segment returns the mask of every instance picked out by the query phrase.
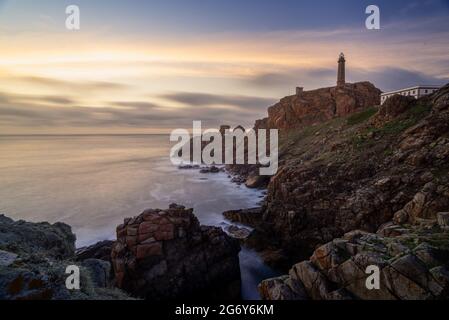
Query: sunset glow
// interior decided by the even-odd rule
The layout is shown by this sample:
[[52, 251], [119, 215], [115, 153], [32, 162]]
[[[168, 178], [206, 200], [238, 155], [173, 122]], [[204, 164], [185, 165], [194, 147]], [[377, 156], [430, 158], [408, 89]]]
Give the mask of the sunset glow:
[[[32, 16], [24, 16], [19, 9], [30, 1], [0, 1], [0, 93], [4, 110], [0, 120], [1, 133], [108, 132], [165, 132], [169, 129], [187, 123], [191, 115], [205, 116], [204, 122], [213, 127], [223, 122], [251, 125], [253, 119], [264, 116], [266, 108], [282, 96], [293, 94], [295, 86], [301, 85], [308, 89], [333, 85], [335, 81], [335, 57], [343, 48], [349, 58], [348, 77], [350, 81], [370, 80], [384, 91], [403, 86], [403, 78], [412, 83], [427, 81], [438, 84], [449, 78], [449, 69], [447, 56], [449, 32], [440, 26], [448, 23], [445, 16], [414, 20], [405, 14], [387, 20], [379, 32], [370, 32], [354, 22], [364, 17], [350, 14], [323, 22], [319, 31], [300, 26], [287, 28], [278, 27], [270, 29], [260, 27], [260, 22], [248, 27], [234, 28], [230, 21], [220, 28], [207, 28], [211, 22], [206, 19], [190, 25], [190, 30], [162, 25], [159, 30], [151, 29], [152, 24], [145, 21], [133, 21], [132, 28], [125, 24], [132, 12], [123, 12], [123, 19], [119, 20], [121, 1], [112, 2], [106, 11], [111, 17], [102, 16], [102, 8], [81, 1], [83, 28], [77, 32], [70, 32], [64, 29], [64, 5], [45, 0]], [[179, 93], [214, 95], [218, 101], [200, 105], [173, 98]], [[107, 123], [108, 112], [125, 108], [131, 109], [129, 121]], [[58, 111], [74, 110], [83, 114], [76, 121], [68, 115], [53, 115]], [[38, 124], [25, 114], [36, 110], [42, 109], [42, 121]], [[431, 1], [430, 8], [448, 10], [443, 1]], [[297, 9], [304, 13], [315, 9], [310, 4]], [[147, 124], [132, 119], [146, 115]], [[105, 114], [89, 113], [85, 110], [103, 110]], [[149, 20], [154, 14], [150, 7], [146, 8]], [[242, 99], [250, 106], [235, 105]], [[178, 116], [173, 118], [173, 112], [181, 111]], [[223, 103], [223, 98], [235, 102]], [[183, 16], [179, 10], [175, 16]], [[393, 70], [397, 76], [391, 78]]]

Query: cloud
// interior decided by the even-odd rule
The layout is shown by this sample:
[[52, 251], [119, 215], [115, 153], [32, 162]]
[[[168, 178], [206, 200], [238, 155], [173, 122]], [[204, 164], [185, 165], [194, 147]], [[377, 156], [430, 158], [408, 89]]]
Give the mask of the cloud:
[[316, 68], [312, 69], [298, 68], [289, 68], [275, 72], [262, 73], [249, 77], [245, 80], [246, 84], [262, 89], [267, 88], [282, 88], [300, 86], [314, 87], [315, 84], [325, 82], [336, 77], [336, 70], [328, 68]]
[[363, 80], [368, 80], [372, 82], [383, 91], [390, 91], [413, 86], [420, 85], [442, 85], [449, 82], [449, 78], [440, 78], [417, 71], [408, 70], [392, 67], [386, 67], [379, 70], [364, 70], [362, 69], [352, 70], [349, 79], [353, 79], [359, 81]]
[[[203, 120], [204, 127], [215, 128], [222, 124], [252, 126], [254, 120], [265, 115], [267, 107], [272, 104], [273, 100], [255, 97], [240, 96], [214, 95], [203, 93], [173, 93], [165, 96], [173, 101], [185, 103], [187, 106], [175, 108], [144, 101], [119, 101], [111, 102], [103, 106], [89, 106], [77, 105], [61, 107], [50, 103], [45, 104], [43, 99], [32, 102], [28, 100], [21, 100], [15, 95], [0, 94], [0, 121], [3, 126], [8, 126], [27, 129], [31, 128], [48, 127], [61, 128], [73, 127], [99, 129], [118, 128], [146, 129], [163, 128], [191, 128], [193, 120]], [[49, 100], [60, 100], [57, 96]]]
[[69, 81], [51, 78], [46, 77], [30, 76], [17, 76], [13, 77], [9, 76], [8, 80], [12, 81], [25, 82], [33, 85], [37, 85], [44, 86], [55, 89], [83, 90], [116, 90], [125, 89], [129, 87], [129, 85], [125, 84], [103, 81]]
[[256, 109], [263, 109], [272, 104], [275, 100], [266, 98], [236, 95], [222, 95], [201, 93], [181, 92], [168, 93], [170, 94], [161, 95], [161, 97], [166, 99], [187, 105], [193, 107], [204, 106], [208, 106], [212, 107], [217, 106], [230, 106], [242, 111], [249, 109], [253, 110]]
[[[347, 68], [347, 81], [352, 82], [369, 81], [381, 89], [387, 91], [418, 85], [441, 85], [449, 82], [448, 78], [442, 77], [442, 78], [416, 71], [399, 68], [392, 66], [388, 66], [377, 69]], [[264, 73], [245, 79], [246, 83], [259, 88], [270, 88], [277, 87], [281, 88], [297, 86], [304, 86], [308, 89], [322, 87], [324, 83], [333, 86], [336, 80], [336, 69], [317, 68], [315, 69], [296, 69], [290, 70], [288, 69], [282, 70], [277, 73]]]
[[4, 93], [0, 92], [0, 103], [7, 103], [28, 102], [39, 103], [50, 104], [67, 105], [76, 103], [75, 100], [64, 96], [52, 95], [34, 95], [18, 94]]

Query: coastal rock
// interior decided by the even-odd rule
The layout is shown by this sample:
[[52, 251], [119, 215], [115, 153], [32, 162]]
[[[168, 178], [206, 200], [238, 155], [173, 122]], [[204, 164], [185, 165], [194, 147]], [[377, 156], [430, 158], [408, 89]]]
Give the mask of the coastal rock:
[[251, 175], [253, 176], [248, 177], [245, 183], [245, 186], [249, 188], [254, 189], [265, 187], [268, 183], [270, 179], [270, 177], [269, 176]]
[[143, 297], [148, 299], [159, 300], [186, 298], [193, 299], [202, 297], [208, 299], [237, 299], [240, 295], [240, 274], [238, 254], [240, 250], [239, 242], [231, 238], [223, 232], [220, 228], [200, 226], [198, 220], [193, 214], [193, 210], [174, 204], [165, 210], [146, 210], [139, 216], [125, 220], [124, 224], [117, 227], [117, 240], [112, 249], [112, 261], [117, 286], [137, 297]]
[[0, 267], [5, 267], [9, 266], [14, 263], [15, 260], [17, 259], [18, 255], [13, 253], [1, 250], [0, 251]]
[[182, 165], [178, 166], [178, 169], [183, 170], [189, 170], [200, 169], [200, 166], [198, 165], [193, 165], [187, 164], [189, 165]]
[[[110, 266], [109, 262], [92, 259], [88, 259], [81, 263], [75, 262], [75, 236], [71, 231], [71, 227], [65, 224], [34, 223], [22, 221], [15, 221], [4, 216], [0, 216], [0, 300], [95, 300], [99, 299], [103, 300], [130, 299], [124, 292], [110, 286], [109, 278]], [[76, 265], [80, 270], [80, 290], [67, 290], [65, 283], [67, 278], [66, 267]]]
[[227, 226], [226, 230], [231, 237], [239, 240], [243, 240], [248, 238], [250, 236], [251, 232], [249, 229], [243, 228], [233, 225], [228, 227]]
[[15, 221], [0, 214], [0, 248], [5, 248], [10, 249], [7, 251], [19, 252], [28, 254], [32, 254], [36, 252], [40, 252], [53, 258], [64, 258], [73, 257], [75, 250], [75, 243], [76, 237], [71, 231], [71, 227], [63, 223], [50, 224], [45, 222], [41, 223], [33, 223], [22, 221]]
[[224, 171], [224, 168], [220, 168], [216, 166], [212, 166], [208, 167], [203, 167], [200, 171], [200, 173], [205, 174], [218, 173]]
[[283, 98], [280, 102], [268, 109], [268, 118], [256, 122], [256, 129], [264, 128], [267, 129], [289, 129], [303, 127], [350, 114], [380, 104], [380, 97], [381, 91], [369, 82], [362, 82], [353, 84], [347, 84], [343, 87], [334, 87], [302, 92], [300, 96], [296, 95]]
[[381, 106], [377, 114], [370, 121], [370, 123], [377, 127], [381, 126], [387, 122], [392, 120], [398, 116], [406, 111], [415, 100], [414, 98], [410, 96], [394, 95], [386, 100]]
[[256, 208], [236, 210], [232, 210], [224, 212], [223, 215], [224, 217], [232, 222], [237, 223], [243, 224], [248, 226], [253, 227], [257, 226], [262, 220], [262, 210], [261, 206]]
[[307, 294], [305, 291], [303, 286], [298, 282], [292, 281], [289, 276], [282, 276], [282, 277], [264, 280], [258, 287], [259, 293], [263, 300], [269, 300], [273, 301], [278, 300], [286, 300], [290, 301], [295, 300], [308, 300]]
[[[361, 231], [354, 231], [347, 234], [342, 238], [336, 239], [316, 249], [309, 261], [302, 262], [293, 266], [288, 275], [262, 282], [259, 288], [262, 298], [268, 300], [278, 300], [299, 299], [291, 288], [303, 288], [300, 299], [327, 300], [337, 299], [390, 300], [424, 300], [445, 299], [449, 298], [449, 274], [446, 268], [449, 261], [449, 251], [446, 247], [436, 248], [426, 243], [436, 241], [446, 243], [449, 239], [449, 233], [439, 230], [429, 230], [425, 232], [417, 226], [400, 236], [392, 238], [382, 236]], [[366, 281], [369, 274], [365, 272], [368, 266], [377, 266], [380, 271], [380, 290], [369, 290], [366, 286]]]
[[87, 259], [82, 262], [83, 267], [89, 270], [92, 281], [96, 287], [101, 288], [105, 288], [111, 285], [111, 264], [107, 261], [96, 259]]
[[[435, 227], [437, 223], [437, 214], [446, 211], [449, 206], [449, 180], [447, 176], [449, 159], [449, 108], [443, 106], [449, 98], [449, 84], [432, 96], [406, 102], [396, 109], [392, 106], [378, 111], [369, 109], [349, 116], [345, 119], [337, 119], [324, 122], [317, 118], [317, 125], [296, 129], [292, 127], [281, 135], [280, 166], [276, 175], [271, 178], [257, 231], [274, 240], [274, 244], [285, 251], [291, 259], [290, 265], [309, 258], [316, 248], [353, 230], [363, 230], [374, 234], [383, 225], [394, 220], [395, 225], [407, 224], [420, 225], [423, 229]], [[390, 236], [403, 234], [404, 228], [390, 226], [381, 230]], [[378, 116], [389, 116], [378, 128], [369, 120]], [[390, 104], [403, 98], [391, 99]]]
[[410, 202], [405, 205], [402, 209], [395, 213], [393, 220], [398, 224], [402, 224], [409, 223], [416, 224], [424, 220], [437, 220], [439, 211], [445, 208], [449, 207], [449, 199], [447, 195], [449, 189], [445, 186], [439, 186], [439, 187], [432, 183], [429, 183], [424, 186], [422, 190], [416, 194]]
[[78, 261], [83, 261], [89, 259], [97, 259], [106, 261], [111, 262], [111, 252], [114, 241], [109, 240], [105, 240], [90, 246], [77, 249], [75, 254]]

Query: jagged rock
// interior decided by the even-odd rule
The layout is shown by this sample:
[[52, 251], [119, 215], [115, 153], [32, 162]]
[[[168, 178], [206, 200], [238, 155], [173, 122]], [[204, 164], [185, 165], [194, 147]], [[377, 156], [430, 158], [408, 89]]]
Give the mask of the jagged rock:
[[40, 223], [33, 223], [22, 221], [15, 221], [0, 214], [0, 248], [4, 248], [10, 251], [32, 254], [38, 251], [54, 258], [65, 258], [73, 256], [75, 251], [75, 244], [76, 237], [71, 231], [71, 227], [63, 223], [56, 223], [52, 225], [46, 222]]
[[446, 296], [449, 295], [449, 269], [445, 266], [439, 266], [430, 270], [431, 273], [434, 278], [439, 284], [443, 289]]
[[262, 218], [262, 208], [258, 207], [258, 208], [245, 209], [237, 210], [232, 210], [224, 212], [223, 215], [224, 217], [232, 222], [240, 223], [246, 225], [253, 227], [257, 225], [261, 222]]
[[372, 118], [370, 122], [376, 127], [379, 127], [395, 118], [399, 115], [403, 113], [408, 110], [411, 105], [416, 100], [410, 96], [394, 95], [386, 100], [381, 106], [376, 116]]
[[305, 91], [300, 96], [296, 95], [283, 98], [280, 102], [268, 109], [268, 118], [256, 122], [256, 129], [262, 128], [271, 129], [288, 129], [302, 127], [325, 121], [333, 118], [347, 115], [380, 104], [380, 97], [381, 91], [368, 82], [361, 82], [353, 84], [347, 84], [343, 87], [324, 88], [311, 91]]
[[111, 277], [111, 264], [107, 261], [96, 259], [87, 259], [82, 262], [82, 266], [89, 270], [92, 280], [95, 286], [99, 288], [105, 288], [111, 285], [110, 281]]
[[[421, 288], [426, 288], [429, 293], [438, 298], [442, 292], [441, 286], [434, 280], [429, 271], [423, 263], [414, 255], [408, 254], [407, 256], [401, 257], [396, 260], [391, 264], [391, 268], [401, 274], [401, 276], [407, 277], [412, 282], [417, 284]], [[390, 289], [391, 290], [401, 297], [407, 297], [408, 300], [410, 295], [414, 295], [417, 294], [413, 292], [411, 293], [407, 290], [404, 292], [400, 292], [397, 288], [397, 282], [396, 285], [391, 284]], [[399, 286], [403, 289], [403, 283]], [[419, 295], [415, 298], [419, 299]]]
[[[263, 299], [297, 299], [292, 288], [303, 288], [307, 298], [316, 300], [347, 299], [382, 300], [422, 300], [445, 299], [449, 298], [449, 274], [447, 267], [449, 260], [449, 251], [446, 247], [438, 248], [429, 245], [426, 241], [449, 243], [449, 234], [434, 229], [423, 232], [418, 226], [401, 236], [392, 237], [385, 237], [379, 234], [373, 234], [358, 230], [345, 234], [344, 238], [336, 239], [316, 249], [309, 261], [302, 262], [293, 266], [288, 275], [266, 281], [260, 285], [259, 290]], [[380, 290], [369, 290], [366, 285], [368, 275], [366, 271], [369, 266], [378, 266], [380, 273]]]
[[227, 226], [226, 230], [230, 236], [236, 239], [241, 240], [247, 239], [250, 236], [251, 232], [252, 231], [245, 228], [243, 228], [233, 225], [228, 227]]
[[[108, 275], [110, 263], [99, 260], [86, 260], [82, 263], [75, 262], [75, 236], [68, 225], [60, 223], [51, 224], [47, 223], [34, 223], [22, 221], [15, 221], [4, 216], [0, 216], [0, 300], [82, 300], [129, 299], [130, 297], [121, 291], [110, 287]], [[73, 265], [79, 266], [80, 272], [80, 290], [68, 290], [65, 285], [67, 277], [66, 268]]]
[[297, 282], [293, 282], [287, 275], [282, 277], [264, 280], [258, 287], [259, 293], [263, 300], [308, 300], [307, 295], [302, 286]]
[[219, 228], [200, 226], [198, 220], [193, 214], [193, 210], [173, 204], [166, 210], [147, 210], [137, 217], [125, 219], [124, 224], [117, 227], [117, 241], [113, 246], [112, 259], [116, 282], [117, 286], [136, 296], [150, 299], [161, 300], [180, 298], [202, 298], [212, 299], [217, 298], [234, 299], [240, 297], [240, 274], [238, 253], [240, 249], [238, 241], [231, 238]]
[[413, 199], [394, 215], [393, 221], [398, 224], [413, 223], [415, 224], [420, 222], [421, 220], [426, 219], [436, 220], [439, 210], [443, 209], [449, 206], [449, 199], [445, 194], [447, 191], [447, 187], [442, 186], [438, 187], [434, 184], [430, 182], [425, 185], [422, 190], [415, 195]]
[[106, 261], [111, 262], [111, 252], [114, 241], [109, 240], [105, 240], [90, 246], [77, 249], [75, 254], [78, 261], [81, 261], [89, 259], [97, 259]]
[[[393, 98], [375, 115], [363, 112], [357, 116], [365, 120], [349, 124], [349, 119], [342, 126], [342, 120], [328, 121], [324, 123], [321, 117], [316, 118], [317, 125], [299, 129], [287, 119], [283, 118], [288, 111], [292, 120], [297, 121], [294, 108], [287, 108], [289, 98], [284, 103], [286, 108], [278, 107], [282, 112], [265, 123], [269, 128], [280, 122], [286, 131], [281, 131], [280, 164], [278, 172], [269, 182], [267, 196], [263, 205], [262, 219], [256, 227], [257, 231], [275, 240], [275, 246], [287, 252], [294, 262], [308, 259], [317, 247], [343, 236], [348, 231], [360, 229], [372, 233], [379, 231], [383, 236], [402, 236], [406, 230], [400, 226], [386, 226], [380, 231], [379, 227], [391, 221], [398, 225], [407, 224], [420, 225], [424, 228], [433, 228], [437, 220], [437, 214], [449, 208], [449, 180], [447, 176], [449, 159], [449, 108], [444, 107], [449, 95], [449, 84], [432, 96], [416, 100]], [[376, 125], [369, 121], [374, 118], [382, 118], [382, 124]], [[400, 245], [394, 245], [390, 250], [400, 250]], [[299, 121], [297, 125], [302, 128], [305, 124]], [[394, 107], [395, 101], [399, 101], [401, 105]], [[250, 168], [244, 168], [245, 172], [252, 172]]]

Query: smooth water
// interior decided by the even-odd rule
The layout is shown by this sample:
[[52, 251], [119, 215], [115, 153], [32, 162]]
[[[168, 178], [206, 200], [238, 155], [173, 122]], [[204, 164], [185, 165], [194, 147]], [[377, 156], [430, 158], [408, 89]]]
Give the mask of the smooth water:
[[[60, 221], [71, 225], [77, 237], [77, 247], [89, 245], [101, 240], [115, 239], [115, 227], [122, 223], [124, 218], [137, 215], [147, 208], [167, 208], [171, 202], [194, 208], [194, 212], [202, 224], [219, 226], [223, 227], [227, 225], [221, 214], [227, 210], [255, 207], [260, 200], [261, 192], [231, 183], [226, 173], [202, 175], [196, 170], [180, 170], [172, 165], [168, 157], [170, 146], [168, 136], [162, 135], [81, 135], [79, 136], [0, 136], [0, 212], [12, 218], [36, 222], [47, 221], [52, 223]], [[276, 274], [265, 265], [255, 253], [247, 249], [243, 249], [240, 256], [243, 286], [242, 291], [244, 299], [257, 299], [257, 283]]]

